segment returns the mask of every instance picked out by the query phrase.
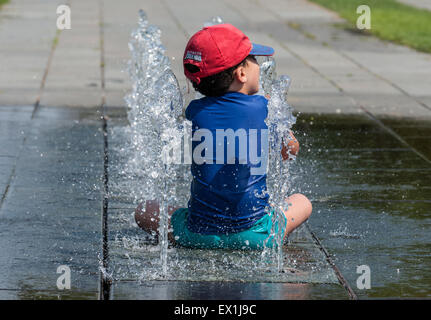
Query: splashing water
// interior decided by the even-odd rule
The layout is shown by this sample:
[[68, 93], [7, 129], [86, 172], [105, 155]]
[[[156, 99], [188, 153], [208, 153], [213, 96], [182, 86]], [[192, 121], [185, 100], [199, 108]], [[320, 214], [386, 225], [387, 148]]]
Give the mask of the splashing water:
[[[146, 266], [138, 278], [147, 279], [166, 278], [171, 273], [181, 273], [187, 274], [190, 264], [185, 253], [168, 248], [168, 206], [186, 207], [189, 196], [191, 178], [190, 167], [186, 158], [190, 156], [191, 123], [183, 118], [184, 99], [185, 89], [181, 90], [173, 72], [161, 41], [161, 32], [159, 28], [149, 24], [145, 13], [141, 10], [137, 29], [132, 32], [129, 47], [131, 54], [128, 70], [133, 84], [132, 91], [126, 96], [126, 102], [129, 108], [128, 117], [130, 125], [125, 130], [126, 143], [119, 151], [126, 159], [121, 165], [121, 173], [125, 184], [116, 186], [121, 191], [127, 190], [127, 194], [136, 202], [148, 200], [158, 200], [160, 205], [160, 220], [158, 234], [158, 250], [160, 250], [159, 272], [155, 273], [154, 259]], [[281, 141], [287, 139], [289, 130], [295, 122], [291, 108], [287, 102], [287, 93], [291, 80], [286, 76], [277, 77], [275, 70], [275, 61], [270, 57], [261, 63], [261, 89], [259, 93], [270, 97], [268, 106], [269, 112], [266, 122], [270, 133], [270, 145], [267, 181], [271, 204], [278, 209], [272, 219], [281, 223], [283, 218], [279, 209], [287, 210], [288, 204], [283, 200], [287, 197], [289, 188], [288, 169], [289, 163], [281, 158]], [[223, 261], [231, 261], [231, 256], [242, 261], [236, 267], [239, 274], [244, 274], [243, 267], [253, 265], [253, 270], [247, 270], [253, 278], [258, 270], [268, 271], [276, 260], [278, 272], [283, 268], [282, 235], [277, 229], [271, 231], [277, 245], [273, 248], [265, 248], [262, 253], [237, 253], [229, 251], [222, 253]], [[128, 257], [140, 247], [149, 255], [154, 256], [154, 250], [136, 240], [136, 244], [129, 250], [126, 256], [133, 264], [141, 266], [145, 262], [132, 259]], [[212, 266], [218, 253], [206, 253], [211, 256], [205, 260]], [[204, 25], [223, 23], [221, 17], [215, 17]], [[132, 240], [123, 236], [121, 242]], [[168, 258], [176, 261], [169, 263]]]
[[287, 103], [287, 94], [291, 81], [289, 77], [285, 75], [277, 77], [275, 60], [271, 57], [267, 57], [264, 62], [260, 63], [260, 93], [269, 98], [268, 109], [268, 116], [266, 121], [269, 131], [269, 156], [267, 178], [267, 182], [268, 192], [270, 196], [270, 202], [275, 210], [273, 217], [273, 225], [270, 238], [273, 236], [277, 245], [271, 250], [266, 246], [262, 253], [263, 261], [275, 255], [278, 271], [281, 271], [283, 267], [283, 253], [282, 249], [283, 241], [283, 234], [280, 230], [275, 228], [276, 223], [281, 226], [284, 222], [284, 215], [282, 212], [288, 210], [289, 204], [284, 200], [288, 197], [290, 188], [289, 169], [289, 161], [283, 161], [281, 154], [282, 144], [288, 142], [290, 138], [290, 129], [297, 119], [293, 115], [291, 106]]
[[207, 27], [219, 24], [223, 24], [224, 23], [222, 18], [219, 16], [214, 16], [216, 17], [212, 17], [210, 21], [204, 23], [204, 27]]
[[128, 162], [128, 171], [145, 178], [140, 188], [145, 194], [137, 194], [136, 199], [158, 200], [160, 206], [159, 241], [163, 274], [167, 273], [168, 227], [168, 206], [180, 206], [186, 200], [179, 195], [184, 188], [188, 179], [178, 179], [185, 176], [184, 167], [174, 163], [169, 163], [170, 150], [181, 149], [182, 136], [184, 124], [181, 117], [183, 108], [182, 95], [177, 80], [170, 67], [170, 61], [161, 42], [161, 32], [159, 28], [149, 24], [145, 14], [141, 9], [138, 27], [132, 34], [129, 46], [132, 57], [129, 63], [129, 71], [133, 84], [133, 91], [125, 98], [130, 110], [127, 115], [130, 123], [130, 135], [133, 147], [133, 152]]

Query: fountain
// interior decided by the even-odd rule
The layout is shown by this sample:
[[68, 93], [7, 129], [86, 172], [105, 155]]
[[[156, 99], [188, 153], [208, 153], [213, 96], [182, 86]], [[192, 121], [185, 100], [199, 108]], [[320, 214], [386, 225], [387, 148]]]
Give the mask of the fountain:
[[268, 192], [270, 196], [270, 201], [275, 209], [276, 214], [273, 217], [273, 229], [270, 237], [274, 237], [277, 246], [271, 250], [265, 249], [262, 253], [264, 257], [272, 253], [275, 257], [277, 261], [277, 270], [281, 271], [283, 267], [283, 234], [279, 230], [274, 230], [275, 222], [279, 225], [284, 224], [284, 216], [282, 211], [288, 210], [289, 204], [284, 200], [289, 196], [290, 188], [289, 169], [290, 161], [283, 161], [281, 154], [282, 142], [287, 143], [291, 139], [289, 133], [292, 126], [296, 120], [292, 113], [292, 109], [287, 102], [287, 94], [291, 81], [289, 77], [284, 75], [277, 78], [275, 72], [275, 62], [272, 58], [268, 58], [265, 62], [261, 63], [261, 79], [262, 89], [265, 95], [269, 96], [267, 124], [269, 131], [269, 156], [267, 176], [267, 180]]
[[128, 117], [130, 124], [130, 134], [133, 147], [128, 168], [131, 172], [145, 177], [144, 184], [139, 186], [140, 190], [145, 190], [145, 195], [136, 194], [136, 199], [157, 199], [160, 204], [159, 244], [161, 252], [161, 261], [163, 274], [167, 274], [168, 226], [168, 206], [182, 203], [178, 194], [183, 190], [187, 179], [177, 179], [186, 169], [177, 162], [168, 160], [169, 156], [165, 151], [174, 144], [174, 150], [181, 146], [181, 138], [185, 124], [181, 118], [183, 107], [182, 95], [177, 80], [170, 67], [170, 63], [160, 39], [161, 32], [157, 27], [149, 24], [145, 14], [141, 9], [138, 27], [132, 34], [129, 46], [132, 56], [129, 66], [129, 71], [133, 84], [133, 89], [126, 99], [129, 110]]
[[[180, 89], [160, 39], [161, 33], [159, 28], [149, 24], [145, 12], [141, 11], [138, 28], [132, 32], [129, 46], [131, 53], [131, 60], [128, 67], [133, 85], [132, 91], [127, 96], [129, 126], [123, 129], [126, 142], [118, 152], [124, 156], [124, 162], [119, 170], [124, 178], [123, 183], [112, 188], [113, 192], [120, 189], [134, 199], [135, 203], [156, 198], [160, 203], [160, 224], [157, 246], [145, 244], [133, 237], [117, 236], [116, 239], [125, 249], [132, 250], [125, 255], [129, 261], [128, 269], [133, 265], [137, 265], [141, 271], [138, 277], [142, 280], [175, 278], [191, 281], [202, 278], [209, 279], [259, 279], [258, 272], [262, 273], [262, 277], [268, 280], [268, 271], [276, 280], [283, 267], [282, 234], [273, 229], [271, 236], [275, 238], [277, 245], [257, 252], [246, 252], [227, 250], [212, 252], [208, 250], [183, 250], [169, 246], [167, 237], [168, 231], [168, 206], [187, 207], [191, 180], [190, 167], [190, 124], [183, 116], [186, 88]], [[282, 140], [288, 138], [288, 132], [295, 120], [285, 98], [291, 80], [285, 76], [277, 77], [275, 71], [275, 61], [271, 58], [264, 58], [261, 63], [261, 94], [269, 96], [269, 114], [266, 121], [270, 132], [270, 141], [268, 186], [271, 202], [276, 204], [279, 209], [287, 209], [288, 205], [284, 200], [289, 192], [288, 161], [282, 161], [280, 152]], [[144, 252], [153, 258], [145, 262], [134, 259], [132, 255]], [[210, 25], [223, 22], [219, 16], [204, 25]], [[201, 270], [197, 270], [191, 261], [198, 259]], [[273, 219], [282, 219], [281, 215], [276, 214]]]

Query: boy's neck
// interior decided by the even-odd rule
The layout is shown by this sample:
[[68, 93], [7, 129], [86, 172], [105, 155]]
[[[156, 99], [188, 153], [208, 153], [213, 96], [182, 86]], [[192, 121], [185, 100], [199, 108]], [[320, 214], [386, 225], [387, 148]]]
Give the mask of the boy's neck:
[[230, 86], [228, 90], [228, 92], [237, 92], [242, 93], [246, 95], [251, 95], [255, 93], [256, 92], [250, 92], [249, 88], [244, 84], [242, 83], [237, 82], [239, 81], [234, 81]]

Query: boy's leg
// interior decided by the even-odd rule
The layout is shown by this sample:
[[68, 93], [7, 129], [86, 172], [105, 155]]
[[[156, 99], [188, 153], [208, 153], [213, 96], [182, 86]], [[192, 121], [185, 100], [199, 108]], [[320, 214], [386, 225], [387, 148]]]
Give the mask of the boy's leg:
[[284, 214], [287, 220], [287, 224], [284, 236], [285, 238], [289, 234], [295, 229], [308, 219], [311, 214], [312, 210], [312, 205], [308, 198], [303, 195], [298, 193], [299, 194], [294, 194], [287, 198], [286, 197], [286, 202], [290, 203], [288, 210], [284, 210]]
[[[149, 233], [153, 233], [154, 232], [158, 233], [159, 223], [160, 218], [159, 217], [160, 210], [159, 206], [159, 202], [156, 200], [146, 200], [144, 209], [144, 204], [142, 201], [135, 210], [135, 220], [138, 226], [144, 230]], [[169, 229], [171, 229], [170, 220], [171, 215], [178, 209], [178, 207], [168, 206], [169, 222]], [[173, 238], [170, 231], [168, 235], [169, 239]]]

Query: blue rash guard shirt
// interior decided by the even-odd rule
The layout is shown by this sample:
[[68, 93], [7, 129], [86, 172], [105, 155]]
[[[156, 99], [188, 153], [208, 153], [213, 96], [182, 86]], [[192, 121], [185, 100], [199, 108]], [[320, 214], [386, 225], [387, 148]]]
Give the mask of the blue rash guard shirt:
[[268, 205], [269, 197], [266, 186], [266, 171], [268, 152], [268, 129], [265, 120], [268, 114], [268, 101], [265, 97], [258, 95], [247, 95], [237, 92], [230, 92], [218, 97], [206, 97], [192, 101], [188, 106], [185, 113], [187, 119], [192, 121], [192, 158], [191, 171], [193, 178], [191, 185], [191, 193], [188, 206], [187, 228], [193, 232], [203, 234], [223, 234], [239, 232], [247, 229], [266, 214], [265, 209]]

